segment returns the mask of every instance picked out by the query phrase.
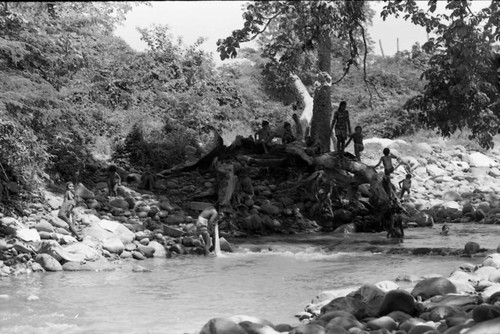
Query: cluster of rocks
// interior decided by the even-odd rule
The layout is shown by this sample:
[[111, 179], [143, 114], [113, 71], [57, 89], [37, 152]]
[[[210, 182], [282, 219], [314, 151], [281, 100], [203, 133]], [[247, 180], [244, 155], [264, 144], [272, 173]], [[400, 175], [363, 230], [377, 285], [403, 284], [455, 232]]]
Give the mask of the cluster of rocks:
[[[153, 192], [138, 189], [140, 182], [140, 171], [118, 169], [123, 181], [116, 197], [107, 197], [105, 167], [88, 166], [94, 176], [87, 189], [82, 183], [77, 186], [77, 192], [83, 200], [75, 217], [86, 239], [80, 244], [68, 233], [66, 223], [56, 217], [62, 202], [62, 188], [57, 193], [47, 190], [18, 216], [0, 216], [0, 274], [5, 275], [40, 269], [35, 263], [45, 263], [43, 254], [51, 255], [63, 268], [76, 268], [71, 262], [99, 263], [96, 258], [116, 261], [127, 258], [141, 259], [153, 256], [167, 257], [177, 254], [202, 254], [201, 244], [195, 233], [195, 219], [201, 208], [191, 203], [215, 202], [218, 196], [219, 182], [216, 171], [201, 173], [195, 171], [157, 178]], [[431, 226], [436, 222], [463, 222], [496, 223], [500, 210], [500, 201], [495, 193], [500, 187], [495, 178], [500, 174], [494, 150], [487, 156], [479, 152], [468, 152], [465, 147], [458, 145], [451, 146], [444, 142], [410, 144], [404, 141], [373, 138], [366, 140], [362, 161], [368, 165], [376, 165], [384, 147], [388, 147], [412, 168], [412, 195], [403, 202], [410, 214], [405, 220], [406, 226]], [[245, 165], [235, 169], [239, 182], [235, 192], [236, 204], [221, 224], [222, 246], [229, 252], [233, 248], [225, 241], [230, 237], [243, 237], [249, 234], [315, 232], [326, 226], [341, 226], [340, 231], [355, 232], [357, 226], [367, 225], [373, 218], [365, 207], [340, 201], [334, 205], [333, 218], [327, 224], [308, 219], [323, 208], [325, 192], [320, 189], [306, 189], [298, 184], [308, 175], [285, 168], [274, 169]], [[360, 187], [358, 204], [370, 196], [368, 184]], [[406, 171], [399, 167], [393, 175], [393, 184], [404, 178]]]
[[[382, 154], [382, 150], [386, 147], [390, 148], [391, 152], [411, 167], [412, 181], [411, 195], [404, 198], [403, 203], [409, 213], [405, 220], [406, 224], [410, 226], [431, 226], [435, 223], [475, 223], [494, 224], [500, 221], [500, 197], [496, 194], [500, 193], [500, 182], [496, 181], [500, 174], [500, 165], [497, 157], [500, 152], [496, 149], [483, 153], [476, 151], [472, 151], [461, 145], [451, 145], [443, 139], [437, 139], [430, 143], [409, 143], [405, 141], [375, 138], [365, 140], [365, 151], [362, 156], [362, 162], [368, 165], [375, 165]], [[391, 178], [393, 183], [397, 188], [398, 183], [405, 178], [407, 172], [403, 167], [398, 167]], [[362, 185], [360, 194], [369, 197], [368, 185]]]
[[[67, 223], [57, 217], [58, 211], [62, 203], [62, 192], [45, 191], [39, 201], [30, 204], [20, 216], [11, 217], [0, 214], [0, 276], [15, 275], [37, 271], [87, 271], [112, 270], [125, 259], [142, 260], [153, 257], [165, 258], [186, 254], [204, 254], [202, 244], [197, 234], [194, 218], [178, 206], [170, 203], [166, 196], [156, 196], [151, 193], [139, 192], [133, 189], [137, 184], [128, 187], [126, 182], [119, 188], [119, 197], [107, 197], [106, 182], [96, 182], [92, 192], [81, 184], [77, 184], [76, 191], [83, 200], [75, 211], [74, 217], [83, 239], [80, 243], [69, 233]], [[221, 240], [221, 250], [232, 253], [233, 248], [222, 235]]]
[[[477, 334], [500, 333], [500, 253], [494, 253], [485, 257], [480, 265], [465, 263], [454, 271], [447, 277], [431, 275], [420, 278], [412, 277], [399, 277], [394, 281], [384, 281], [373, 284], [367, 284], [355, 289], [346, 289], [320, 292], [303, 311], [296, 314], [300, 324], [274, 324], [267, 320], [248, 316], [239, 315], [228, 318], [215, 318], [208, 321], [197, 334], [275, 334], [279, 333], [300, 334], [457, 334]], [[417, 283], [409, 288], [401, 288], [397, 282]]]

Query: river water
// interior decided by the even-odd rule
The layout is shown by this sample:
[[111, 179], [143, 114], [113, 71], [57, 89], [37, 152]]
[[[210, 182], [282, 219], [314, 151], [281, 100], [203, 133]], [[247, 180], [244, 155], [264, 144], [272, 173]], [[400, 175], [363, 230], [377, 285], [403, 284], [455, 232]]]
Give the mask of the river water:
[[[353, 287], [385, 280], [395, 280], [398, 275], [420, 275], [440, 274], [446, 276], [463, 263], [480, 263], [484, 257], [471, 258], [432, 256], [384, 255], [368, 252], [360, 252], [358, 246], [366, 244], [383, 244], [383, 248], [396, 246], [384, 244], [387, 240], [383, 234], [356, 234], [347, 236], [330, 234], [315, 234], [247, 239], [239, 243], [234, 241], [238, 252], [224, 254], [220, 257], [185, 256], [168, 259], [149, 259], [145, 261], [124, 261], [112, 272], [75, 272], [35, 273], [14, 277], [0, 277], [0, 333], [72, 334], [77, 333], [120, 333], [133, 334], [160, 333], [171, 334], [196, 333], [210, 318], [237, 315], [249, 315], [267, 319], [275, 324], [286, 323], [293, 325], [299, 322], [293, 315], [302, 310], [321, 291]], [[484, 248], [493, 250], [499, 245], [500, 225], [458, 225], [451, 225], [451, 235], [444, 237], [439, 234], [440, 227], [407, 229], [405, 241], [396, 247], [439, 247], [462, 248], [467, 241], [476, 241]], [[342, 243], [346, 245], [342, 251], [325, 252], [324, 247]], [[152, 272], [133, 272], [132, 268], [138, 263]], [[398, 282], [402, 288], [410, 288], [410, 283]]]

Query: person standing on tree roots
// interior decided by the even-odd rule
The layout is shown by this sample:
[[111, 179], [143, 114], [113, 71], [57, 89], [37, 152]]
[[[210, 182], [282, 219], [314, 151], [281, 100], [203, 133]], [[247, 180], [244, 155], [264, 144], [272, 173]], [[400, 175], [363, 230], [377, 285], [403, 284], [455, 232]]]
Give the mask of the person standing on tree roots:
[[392, 183], [391, 180], [391, 174], [394, 172], [395, 168], [392, 163], [392, 159], [396, 159], [399, 163], [400, 159], [391, 153], [389, 148], [384, 148], [383, 153], [384, 154], [380, 159], [378, 163], [374, 166], [375, 170], [380, 164], [383, 164], [384, 168], [384, 179], [387, 184], [387, 186], [386, 191], [390, 198], [396, 197], [395, 196], [395, 188]]
[[364, 149], [363, 140], [362, 127], [360, 126], [356, 126], [355, 128], [355, 132], [351, 134], [349, 134], [349, 139], [345, 145], [346, 148], [352, 140], [354, 143], [354, 150], [357, 161], [361, 161], [361, 153]]
[[335, 128], [335, 133], [337, 140], [337, 151], [340, 157], [343, 157], [344, 150], [348, 136], [351, 132], [351, 126], [349, 117], [349, 113], [346, 108], [346, 101], [342, 101], [339, 105], [338, 109], [334, 114], [334, 115], [330, 129], [331, 132]]

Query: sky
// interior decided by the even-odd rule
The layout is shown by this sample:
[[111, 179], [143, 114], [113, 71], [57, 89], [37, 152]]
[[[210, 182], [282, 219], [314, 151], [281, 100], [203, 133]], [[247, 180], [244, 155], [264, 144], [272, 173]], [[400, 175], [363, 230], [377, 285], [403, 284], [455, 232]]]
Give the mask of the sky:
[[[150, 7], [143, 5], [136, 7], [127, 16], [126, 23], [115, 31], [116, 35], [123, 38], [131, 47], [138, 51], [143, 51], [147, 45], [140, 40], [140, 36], [135, 27], [146, 28], [154, 24], [168, 25], [173, 36], [182, 38], [186, 44], [192, 44], [200, 37], [207, 38], [202, 47], [205, 51], [213, 53], [216, 63], [220, 63], [216, 49], [216, 43], [217, 39], [229, 36], [232, 31], [241, 27], [244, 21], [242, 17], [242, 7], [247, 1], [153, 1]], [[380, 42], [386, 56], [394, 55], [398, 49], [398, 44], [400, 51], [411, 50], [411, 46], [416, 42], [423, 44], [427, 39], [427, 34], [424, 28], [417, 26], [400, 18], [389, 17], [385, 22], [380, 16], [380, 11], [384, 5], [382, 1], [371, 1], [372, 8], [376, 10], [373, 25], [367, 29], [371, 37], [376, 42], [374, 49], [376, 54], [381, 55]], [[486, 2], [475, 0], [478, 5]], [[426, 5], [428, 1], [421, 1], [422, 5]], [[246, 43], [241, 46], [252, 46]]]

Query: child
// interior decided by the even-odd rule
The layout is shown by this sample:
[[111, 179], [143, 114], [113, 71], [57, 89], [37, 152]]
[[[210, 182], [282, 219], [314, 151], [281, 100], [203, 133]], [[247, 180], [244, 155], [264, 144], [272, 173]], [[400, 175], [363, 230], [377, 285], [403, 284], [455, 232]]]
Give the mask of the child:
[[442, 227], [442, 229], [440, 233], [442, 235], [449, 235], [449, 226], [445, 223]]
[[70, 231], [71, 231], [78, 241], [82, 241], [83, 239], [76, 230], [74, 223], [74, 219], [73, 210], [75, 208], [76, 204], [74, 189], [74, 184], [71, 182], [66, 182], [66, 190], [61, 207], [58, 213], [58, 217], [67, 223]]
[[210, 230], [214, 227], [215, 221], [219, 215], [218, 210], [213, 206], [209, 206], [202, 211], [199, 215], [196, 223], [197, 231], [198, 235], [200, 235], [203, 241], [204, 245], [204, 254], [206, 257], [210, 252], [211, 244]]
[[335, 127], [335, 132], [337, 140], [337, 150], [340, 156], [343, 157], [344, 147], [345, 149], [348, 134], [352, 132], [349, 118], [349, 114], [346, 108], [346, 101], [342, 101], [339, 105], [338, 110], [334, 114], [331, 126], [331, 132]]
[[154, 191], [154, 184], [156, 181], [156, 176], [151, 172], [151, 168], [150, 164], [146, 164], [145, 170], [143, 174], [141, 176], [141, 184], [140, 188], [143, 189], [150, 191]]
[[384, 148], [383, 152], [384, 156], [381, 157], [378, 163], [373, 167], [376, 168], [381, 164], [383, 164], [384, 168], [384, 173], [386, 177], [386, 178], [390, 179], [390, 176], [392, 172], [394, 172], [395, 168], [394, 168], [392, 163], [392, 159], [396, 159], [398, 162], [399, 160], [400, 159], [391, 153], [389, 148]]
[[265, 120], [263, 120], [261, 125], [262, 127], [255, 134], [255, 139], [257, 143], [263, 147], [265, 153], [268, 153], [268, 147], [271, 142], [273, 138], [270, 128], [269, 122]]
[[381, 157], [377, 165], [373, 167], [376, 168], [381, 164], [383, 164], [384, 168], [384, 180], [387, 184], [385, 185], [385, 189], [388, 195], [392, 198], [395, 194], [395, 188], [390, 179], [391, 174], [395, 169], [392, 163], [392, 159], [397, 159], [398, 162], [399, 160], [400, 159], [391, 153], [389, 148], [384, 148], [383, 153], [385, 155]]
[[285, 122], [284, 125], [284, 132], [282, 136], [282, 140], [283, 144], [287, 144], [292, 142], [296, 140], [295, 136], [293, 134], [292, 130], [291, 125], [289, 122]]
[[109, 196], [117, 196], [117, 189], [120, 184], [121, 186], [121, 178], [117, 172], [117, 167], [114, 165], [110, 165], [107, 170], [107, 183]]
[[404, 179], [399, 182], [399, 186], [401, 189], [400, 195], [400, 199], [403, 199], [405, 192], [409, 195], [408, 196], [410, 195], [411, 181], [412, 176], [411, 174], [407, 174], [405, 179]]
[[361, 161], [360, 154], [364, 149], [363, 140], [362, 127], [360, 126], [356, 126], [355, 128], [355, 132], [349, 135], [349, 139], [345, 145], [346, 148], [352, 140], [354, 143], [354, 150], [357, 161]]

